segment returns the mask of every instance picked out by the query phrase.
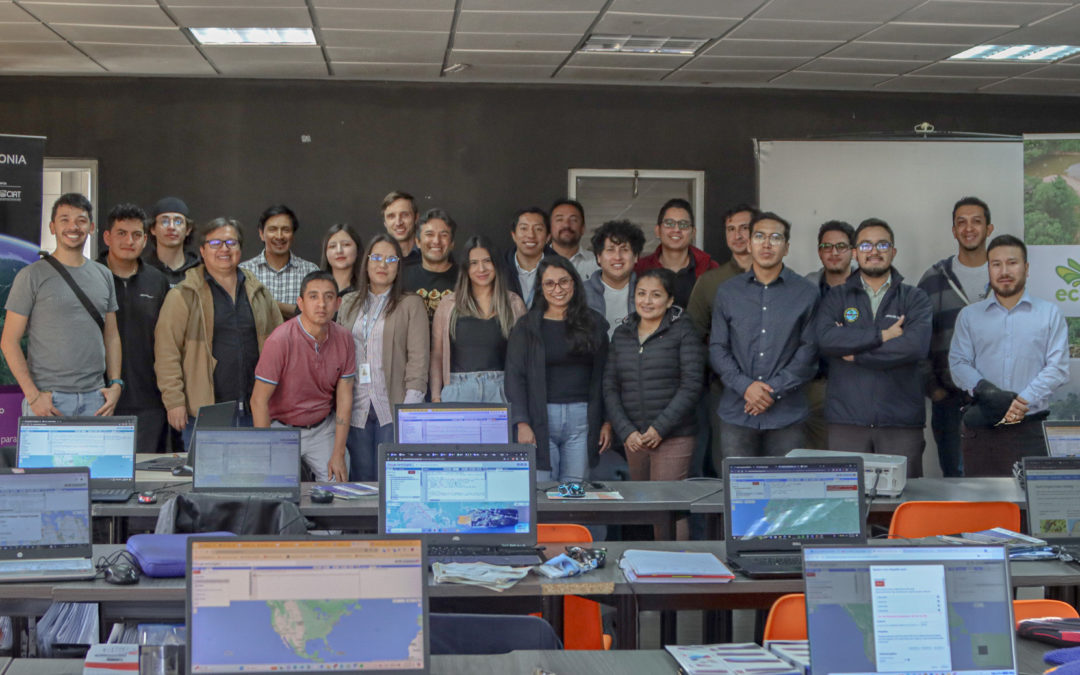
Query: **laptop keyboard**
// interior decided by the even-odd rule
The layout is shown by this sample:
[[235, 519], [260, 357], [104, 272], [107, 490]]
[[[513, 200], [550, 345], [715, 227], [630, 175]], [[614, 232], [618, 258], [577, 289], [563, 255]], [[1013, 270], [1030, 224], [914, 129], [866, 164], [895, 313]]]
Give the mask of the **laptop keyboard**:
[[801, 569], [802, 565], [802, 558], [801, 554], [792, 555], [788, 554], [757, 555], [755, 554], [742, 554], [743, 559], [752, 562], [757, 566], [767, 566], [785, 568]]
[[456, 563], [487, 562], [492, 564], [511, 565], [535, 565], [544, 562], [540, 554], [533, 549], [525, 549], [521, 547], [512, 547], [493, 545], [430, 545], [428, 549], [429, 563]]
[[269, 491], [247, 492], [233, 492], [216, 491], [200, 493], [216, 497], [222, 497], [241, 500], [251, 498], [274, 500], [292, 501], [296, 502], [299, 498], [295, 492], [287, 491]]
[[92, 563], [89, 559], [55, 559], [49, 560], [28, 561], [24, 560], [0, 561], [0, 577], [11, 575], [22, 577], [45, 576], [68, 572], [77, 573], [86, 573], [94, 571]]
[[91, 501], [101, 501], [118, 502], [127, 501], [134, 492], [127, 488], [95, 488], [91, 490]]

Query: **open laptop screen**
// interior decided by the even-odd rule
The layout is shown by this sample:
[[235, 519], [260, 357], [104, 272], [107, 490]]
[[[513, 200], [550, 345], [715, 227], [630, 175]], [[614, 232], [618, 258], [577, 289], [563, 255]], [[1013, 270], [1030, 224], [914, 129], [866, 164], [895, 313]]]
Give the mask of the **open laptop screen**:
[[23, 468], [39, 468], [89, 466], [91, 479], [97, 483], [101, 481], [134, 481], [136, 418], [132, 416], [112, 416], [108, 417], [21, 417], [19, 421], [18, 450], [18, 465]]
[[856, 673], [1016, 675], [1011, 593], [1006, 550], [1000, 546], [900, 547], [805, 547], [803, 550], [811, 671], [816, 674]]
[[1057, 539], [1080, 539], [1080, 501], [1076, 498], [1080, 490], [1080, 457], [1024, 457], [1024, 468], [1026, 481], [1028, 530], [1031, 535], [1052, 542]]
[[194, 433], [198, 448], [194, 466], [193, 485], [195, 490], [291, 489], [299, 486], [300, 458], [300, 430], [290, 428], [230, 428], [199, 428]]
[[279, 673], [283, 672], [386, 673], [426, 673], [428, 648], [426, 600], [427, 569], [422, 542], [416, 538], [232, 537], [224, 539], [194, 537], [189, 543], [187, 617], [190, 673]]
[[395, 426], [397, 442], [403, 444], [503, 444], [511, 442], [508, 406], [495, 404], [445, 403], [426, 403], [422, 404], [397, 405], [395, 411], [396, 415]]
[[457, 541], [479, 543], [485, 538], [500, 544], [535, 544], [535, 447], [525, 445], [479, 446], [418, 446], [383, 444], [380, 449], [382, 471], [380, 497], [380, 532], [391, 534], [422, 534], [431, 542]]
[[85, 467], [73, 467], [68, 469], [54, 469], [30, 470], [12, 469], [0, 470], [0, 559], [30, 557], [39, 558], [74, 557], [84, 551], [89, 554], [91, 538], [90, 525], [89, 475]]
[[1048, 454], [1052, 457], [1066, 457], [1080, 455], [1080, 425], [1073, 422], [1047, 422], [1042, 423]]

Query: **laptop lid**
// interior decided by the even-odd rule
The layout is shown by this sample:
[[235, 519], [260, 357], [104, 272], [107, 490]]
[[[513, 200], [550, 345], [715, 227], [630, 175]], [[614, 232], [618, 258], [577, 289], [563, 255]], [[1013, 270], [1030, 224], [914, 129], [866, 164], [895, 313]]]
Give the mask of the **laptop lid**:
[[876, 546], [820, 548], [808, 545], [803, 551], [808, 633], [812, 673], [825, 675], [843, 673], [909, 675], [946, 672], [955, 675], [1016, 675], [1012, 594], [1005, 546]]
[[1048, 454], [1052, 457], [1067, 457], [1080, 455], [1080, 424], [1074, 421], [1043, 421], [1043, 432]]
[[519, 444], [485, 445], [418, 445], [380, 444], [379, 449], [380, 483], [379, 533], [421, 535], [429, 543], [443, 544], [450, 543], [535, 546], [536, 542], [536, 521], [535, 446]]
[[1043, 539], [1052, 544], [1070, 543], [1080, 541], [1080, 501], [1076, 498], [1080, 490], [1080, 457], [1024, 457], [1023, 462], [1025, 475], [1026, 505], [1026, 516], [1028, 520], [1028, 532], [1033, 536]]
[[401, 444], [504, 444], [512, 442], [509, 408], [508, 404], [470, 403], [423, 403], [419, 404], [399, 404], [395, 406], [395, 440]]
[[0, 560], [34, 560], [68, 558], [91, 558], [90, 476], [89, 469], [85, 465], [59, 468], [0, 469]]
[[74, 417], [26, 417], [19, 418], [18, 449], [18, 467], [30, 468], [89, 466], [92, 488], [134, 488], [136, 427], [137, 418], [132, 416]]
[[863, 544], [867, 537], [863, 498], [863, 462], [861, 456], [845, 457], [797, 458], [725, 458], [722, 467], [724, 485], [725, 515], [724, 521], [726, 549], [729, 556], [758, 551], [793, 551], [805, 543], [826, 544]]
[[191, 537], [187, 545], [187, 672], [249, 675], [305, 672], [421, 674], [429, 672], [429, 646], [426, 561], [424, 543], [417, 537], [361, 536], [307, 537]]
[[196, 453], [196, 444], [193, 432], [201, 427], [210, 428], [219, 428], [230, 427], [234, 425], [237, 408], [237, 401], [229, 401], [221, 403], [201, 406], [195, 418], [192, 429], [192, 436], [187, 449], [188, 454], [185, 466], [194, 467], [194, 457]]
[[300, 430], [292, 428], [249, 428], [226, 427], [222, 428], [199, 428], [193, 432], [199, 447], [193, 468], [193, 492], [216, 492], [225, 491], [233, 493], [271, 491], [291, 491], [299, 499], [300, 487]]

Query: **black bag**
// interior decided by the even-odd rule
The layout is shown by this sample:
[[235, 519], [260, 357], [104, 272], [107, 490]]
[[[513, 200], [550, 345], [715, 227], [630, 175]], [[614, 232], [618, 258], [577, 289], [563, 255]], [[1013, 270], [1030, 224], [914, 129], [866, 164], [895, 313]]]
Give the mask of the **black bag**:
[[39, 251], [41, 258], [49, 263], [69, 286], [86, 310], [98, 325], [100, 330], [104, 333], [105, 323], [103, 318], [80, 287], [75, 282], [62, 263], [61, 263], [48, 253], [44, 251]]

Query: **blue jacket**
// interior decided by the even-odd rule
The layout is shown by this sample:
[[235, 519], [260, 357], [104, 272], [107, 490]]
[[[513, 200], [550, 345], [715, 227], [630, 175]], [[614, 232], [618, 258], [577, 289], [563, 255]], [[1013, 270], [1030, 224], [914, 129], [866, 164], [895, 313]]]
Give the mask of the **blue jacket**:
[[[927, 357], [931, 336], [932, 311], [929, 299], [922, 289], [902, 283], [904, 278], [892, 267], [891, 286], [882, 299], [876, 318], [872, 314], [869, 296], [863, 287], [861, 274], [853, 273], [845, 284], [832, 288], [819, 305], [817, 321], [818, 351], [830, 360], [825, 412], [826, 420], [831, 423], [876, 427], [922, 427], [925, 423], [925, 406], [920, 362]], [[882, 344], [882, 331], [896, 323], [904, 315], [903, 335]], [[845, 355], [854, 355], [854, 361], [843, 360]]]

